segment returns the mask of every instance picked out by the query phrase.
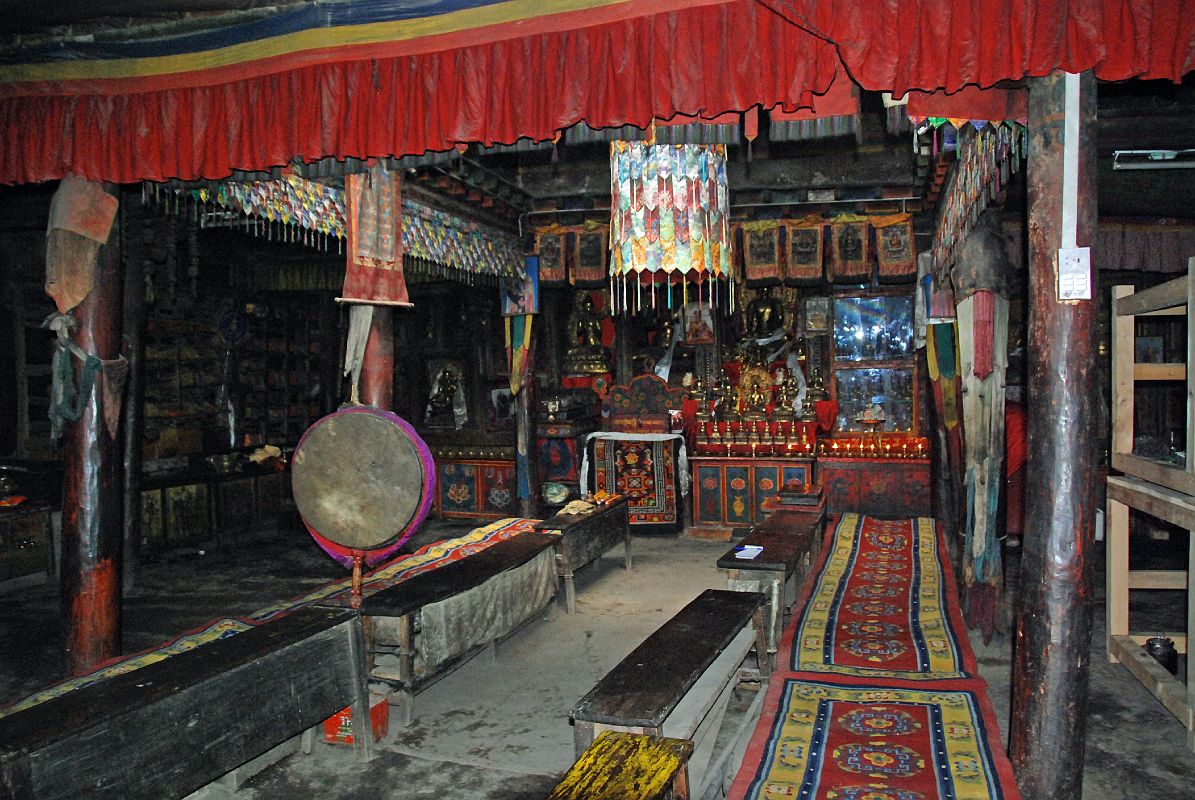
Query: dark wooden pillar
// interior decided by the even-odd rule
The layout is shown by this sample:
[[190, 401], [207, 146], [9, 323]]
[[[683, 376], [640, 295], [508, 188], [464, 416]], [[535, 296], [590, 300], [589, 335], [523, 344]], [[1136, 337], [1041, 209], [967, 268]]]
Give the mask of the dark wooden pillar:
[[359, 383], [359, 398], [363, 404], [386, 410], [393, 410], [394, 369], [394, 351], [393, 308], [386, 306], [374, 306], [372, 319], [361, 368]]
[[[63, 435], [64, 453], [64, 490], [62, 523], [61, 604], [66, 627], [65, 646], [69, 674], [76, 675], [90, 671], [96, 664], [119, 654], [121, 581], [119, 576], [122, 545], [121, 511], [120, 452], [103, 421], [101, 378], [84, 402], [80, 421], [66, 424]], [[120, 340], [120, 223], [116, 223], [106, 244], [99, 251], [93, 288], [72, 313], [78, 324], [73, 339], [85, 352], [103, 359], [117, 359]], [[72, 359], [77, 387], [81, 385], [82, 362]]]
[[[144, 263], [139, 247], [124, 265], [123, 286], [123, 346], [128, 368], [122, 426], [123, 434], [123, 546], [122, 577], [123, 591], [127, 593], [135, 588], [139, 577], [141, 534], [141, 492], [144, 434], [144, 370], [146, 307], [144, 276]], [[127, 218], [122, 209], [121, 217], [122, 223]]]
[[630, 342], [630, 332], [631, 320], [628, 313], [614, 314], [615, 338], [615, 363], [614, 378], [616, 384], [623, 385], [628, 384], [632, 376], [632, 358]]
[[537, 323], [543, 325], [545, 369], [548, 389], [559, 389], [562, 383], [563, 366], [562, 338], [560, 308], [567, 308], [567, 304], [559, 301], [560, 291], [540, 289], [544, 294], [540, 307]]
[[[1098, 437], [1091, 434], [1098, 401], [1096, 378], [1096, 311], [1093, 300], [1058, 301], [1055, 259], [1059, 246], [1088, 246], [1094, 238], [1096, 218], [1095, 159], [1095, 80], [1089, 72], [1079, 77], [1067, 111], [1067, 75], [1056, 73], [1031, 81], [1029, 108], [1028, 190], [1029, 219], [1028, 446], [1024, 548], [1021, 570], [1021, 600], [1016, 627], [1010, 743], [1010, 753], [1021, 790], [1027, 800], [1065, 800], [1081, 796], [1092, 618], [1092, 589], [1089, 560], [1095, 510], [1094, 482]], [[1068, 126], [1075, 146], [1072, 163], [1078, 174], [1068, 190], [1064, 151]], [[1075, 242], [1067, 242], [1068, 218]]]

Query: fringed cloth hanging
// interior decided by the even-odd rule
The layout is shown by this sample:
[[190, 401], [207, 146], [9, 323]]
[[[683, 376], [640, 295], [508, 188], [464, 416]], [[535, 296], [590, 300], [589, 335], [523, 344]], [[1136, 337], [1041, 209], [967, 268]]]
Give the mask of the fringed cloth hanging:
[[399, 175], [377, 163], [368, 173], [346, 175], [345, 205], [348, 234], [348, 250], [345, 279], [340, 302], [398, 306], [411, 306], [403, 273], [402, 218]]
[[876, 258], [880, 282], [902, 282], [911, 280], [916, 276], [917, 268], [911, 214], [903, 213], [891, 215], [871, 217], [870, 221], [876, 235]]
[[788, 221], [785, 226], [787, 247], [786, 252], [785, 282], [790, 285], [806, 285], [820, 283], [823, 279], [823, 233], [827, 222], [819, 215], [813, 214], [797, 220]]
[[[648, 285], [652, 302], [655, 298], [654, 284], [680, 281], [686, 296], [688, 283], [700, 284], [710, 278], [729, 279], [731, 272], [731, 241], [725, 147], [721, 145], [652, 145], [635, 142], [618, 141], [611, 144], [611, 182], [610, 279], [622, 283], [623, 292], [615, 292], [616, 302], [624, 309], [643, 306], [641, 284]], [[628, 278], [635, 282], [633, 299], [625, 286]], [[669, 304], [673, 293], [665, 292]]]

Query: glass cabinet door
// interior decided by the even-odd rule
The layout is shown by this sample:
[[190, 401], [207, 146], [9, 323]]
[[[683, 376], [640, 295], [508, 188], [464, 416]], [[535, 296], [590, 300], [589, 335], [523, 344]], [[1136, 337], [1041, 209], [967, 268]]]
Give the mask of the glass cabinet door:
[[915, 385], [913, 321], [913, 298], [909, 295], [874, 295], [833, 298], [833, 390], [838, 409], [835, 431], [913, 431], [917, 423], [914, 411]]

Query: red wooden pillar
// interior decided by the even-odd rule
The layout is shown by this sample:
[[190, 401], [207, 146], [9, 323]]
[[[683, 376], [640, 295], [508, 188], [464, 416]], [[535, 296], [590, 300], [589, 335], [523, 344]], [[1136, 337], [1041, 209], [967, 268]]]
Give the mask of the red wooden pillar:
[[359, 381], [359, 399], [364, 404], [388, 411], [393, 409], [394, 364], [393, 308], [386, 306], [374, 306], [370, 328], [362, 363]]
[[1028, 165], [1029, 297], [1028, 464], [1020, 601], [1016, 630], [1010, 752], [1021, 790], [1027, 800], [1065, 800], [1081, 796], [1093, 603], [1089, 556], [1096, 508], [1094, 484], [1098, 439], [1089, 428], [1097, 410], [1096, 311], [1093, 300], [1059, 301], [1055, 259], [1060, 246], [1089, 246], [1094, 237], [1096, 220], [1095, 153], [1096, 84], [1090, 72], [1077, 77], [1056, 73], [1030, 82]]
[[[76, 675], [90, 671], [96, 664], [119, 654], [121, 581], [120, 560], [122, 550], [120, 448], [104, 425], [101, 386], [102, 377], [98, 377], [91, 393], [84, 401], [80, 421], [66, 424], [63, 432], [64, 458], [64, 488], [62, 521], [61, 604], [66, 627], [65, 645], [69, 674]], [[93, 289], [72, 312], [79, 325], [72, 338], [85, 352], [106, 360], [119, 356], [121, 292], [120, 279], [120, 221], [115, 222], [106, 245], [99, 249]], [[81, 386], [82, 362], [73, 358], [76, 386]]]

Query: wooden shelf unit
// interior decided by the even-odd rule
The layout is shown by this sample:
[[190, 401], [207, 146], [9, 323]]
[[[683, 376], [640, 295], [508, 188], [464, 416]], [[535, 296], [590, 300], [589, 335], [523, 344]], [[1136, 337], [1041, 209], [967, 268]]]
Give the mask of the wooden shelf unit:
[[[1107, 650], [1110, 662], [1122, 664], [1184, 724], [1188, 731], [1187, 746], [1195, 751], [1195, 660], [1188, 652], [1188, 637], [1195, 629], [1195, 582], [1189, 579], [1195, 572], [1195, 542], [1190, 542], [1190, 533], [1195, 530], [1195, 373], [1184, 364], [1135, 363], [1136, 317], [1188, 315], [1195, 292], [1195, 256], [1188, 260], [1188, 275], [1136, 293], [1128, 285], [1113, 288], [1112, 329], [1112, 467], [1125, 475], [1107, 478], [1106, 604]], [[1180, 380], [1186, 382], [1185, 464], [1179, 465], [1142, 457], [1133, 453], [1135, 382], [1153, 380]], [[1187, 633], [1170, 635], [1179, 651], [1187, 654], [1185, 683], [1169, 673], [1140, 647], [1149, 635], [1130, 633], [1129, 594], [1131, 589], [1187, 590]], [[1188, 531], [1188, 570], [1129, 570], [1129, 512], [1132, 508]], [[1188, 324], [1186, 334], [1187, 365], [1195, 354], [1195, 325]]]

